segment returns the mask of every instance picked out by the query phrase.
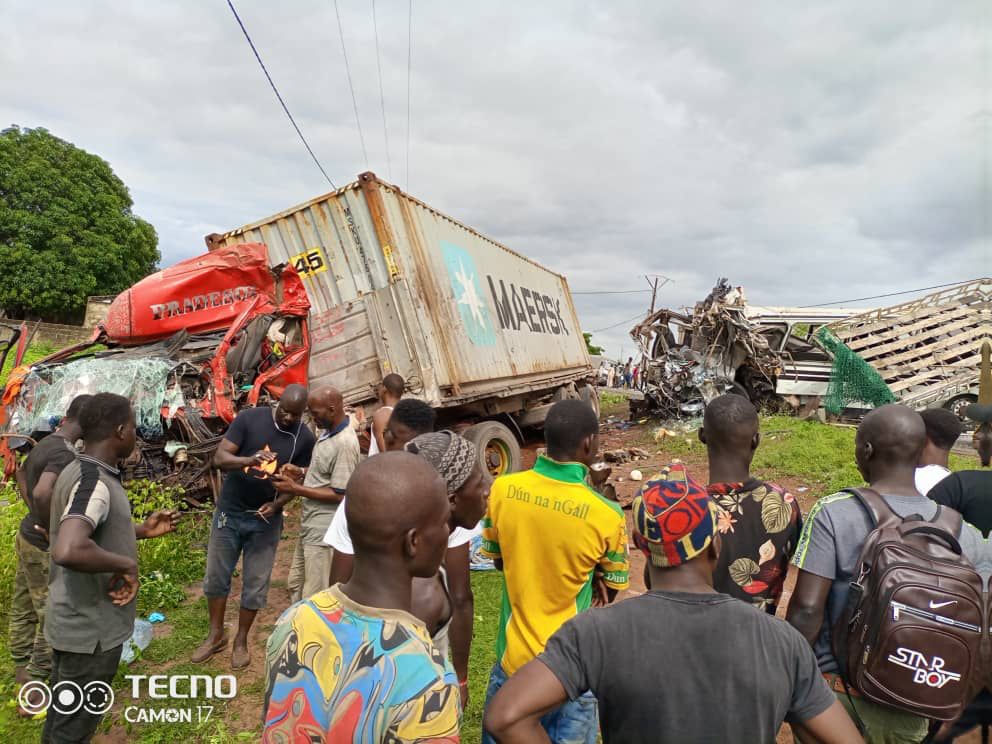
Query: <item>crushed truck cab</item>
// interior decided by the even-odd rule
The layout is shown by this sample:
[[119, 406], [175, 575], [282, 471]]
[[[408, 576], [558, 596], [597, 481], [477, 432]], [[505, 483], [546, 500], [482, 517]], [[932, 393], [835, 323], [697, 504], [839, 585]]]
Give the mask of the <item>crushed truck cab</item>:
[[29, 366], [15, 369], [4, 391], [0, 422], [4, 435], [0, 442], [6, 475], [13, 473], [16, 447], [47, 433], [77, 394], [113, 391], [131, 398], [138, 426], [138, 444], [125, 466], [125, 476], [153, 478], [182, 487], [196, 500], [210, 495], [218, 487], [209, 463], [224, 431], [239, 409], [278, 397], [288, 384], [306, 384], [310, 350], [307, 320], [311, 304], [296, 269], [287, 264], [271, 267], [266, 246], [257, 243], [233, 245], [179, 263], [143, 279], [114, 299], [104, 324], [96, 328], [90, 341], [62, 350]]

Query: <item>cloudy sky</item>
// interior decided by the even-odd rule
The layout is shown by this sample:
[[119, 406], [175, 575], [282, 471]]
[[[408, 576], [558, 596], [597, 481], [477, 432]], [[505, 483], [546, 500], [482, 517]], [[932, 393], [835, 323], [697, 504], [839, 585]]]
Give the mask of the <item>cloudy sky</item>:
[[[407, 171], [407, 0], [379, 0], [376, 4], [389, 150], [386, 154], [370, 0], [338, 0], [368, 160], [356, 126], [332, 0], [239, 1], [237, 7], [282, 95], [331, 178], [341, 185], [368, 168], [436, 207], [564, 274], [575, 291], [643, 289], [647, 273], [670, 277], [659, 302], [676, 307], [703, 297], [719, 275], [743, 286], [754, 304], [809, 305], [992, 275], [990, 176], [992, 13], [982, 1], [873, 3], [450, 2], [413, 0], [410, 145]], [[135, 211], [157, 227], [164, 265], [200, 252], [204, 234], [250, 222], [329, 190], [270, 91], [225, 1], [158, 3], [0, 1], [0, 125], [41, 126], [108, 161], [133, 192]], [[649, 293], [575, 296], [583, 326], [618, 355], [632, 317], [647, 308]]]

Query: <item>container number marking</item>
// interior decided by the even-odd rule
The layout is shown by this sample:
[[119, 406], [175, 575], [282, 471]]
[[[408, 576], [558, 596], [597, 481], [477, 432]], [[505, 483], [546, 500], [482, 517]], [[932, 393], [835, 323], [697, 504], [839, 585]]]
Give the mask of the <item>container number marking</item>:
[[319, 273], [326, 271], [328, 267], [321, 248], [312, 248], [291, 257], [290, 262], [294, 268], [302, 277], [307, 278]]

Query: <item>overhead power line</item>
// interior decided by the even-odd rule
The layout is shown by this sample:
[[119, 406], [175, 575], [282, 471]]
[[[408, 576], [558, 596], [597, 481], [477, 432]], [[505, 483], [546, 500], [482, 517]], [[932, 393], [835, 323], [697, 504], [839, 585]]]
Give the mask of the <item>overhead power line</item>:
[[407, 115], [406, 138], [406, 178], [405, 180], [406, 188], [409, 192], [410, 158], [410, 136], [411, 114], [411, 79], [412, 45], [412, 0], [408, 0], [408, 57], [407, 61], [408, 65], [407, 74]]
[[282, 108], [315, 164], [333, 189], [337, 190], [336, 186], [325, 170], [307, 141], [288, 108], [273, 80], [262, 60], [259, 53], [252, 40], [234, 6], [232, 0], [227, 0], [229, 7], [242, 31]]
[[627, 294], [652, 292], [653, 290], [649, 288], [647, 289], [613, 290], [599, 290], [577, 291], [572, 291], [571, 295], [591, 295], [614, 294]]
[[389, 148], [388, 131], [384, 100], [384, 93], [378, 32], [375, 8], [375, 0], [371, 0], [373, 27], [374, 31], [376, 55], [381, 108], [387, 164], [387, 172], [390, 179], [392, 179], [391, 168], [391, 161]]
[[644, 318], [646, 314], [641, 312], [628, 319], [620, 321], [611, 325], [591, 331], [590, 333], [599, 333], [634, 321], [641, 318]]
[[337, 0], [334, 0], [334, 5], [337, 21], [345, 69], [353, 103], [353, 107], [355, 118], [366, 168], [370, 167], [366, 147], [360, 120], [356, 95], [349, 64], [346, 49], [341, 18]]
[[922, 292], [956, 286], [966, 282], [961, 281], [914, 289], [871, 296], [818, 304], [805, 306], [800, 306], [803, 308], [812, 308], [866, 301]]

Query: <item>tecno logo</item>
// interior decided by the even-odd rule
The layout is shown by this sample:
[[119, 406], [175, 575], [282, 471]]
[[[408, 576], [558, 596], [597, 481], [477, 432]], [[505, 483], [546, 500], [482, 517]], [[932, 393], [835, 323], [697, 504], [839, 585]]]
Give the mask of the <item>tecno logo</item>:
[[102, 681], [91, 681], [82, 686], [72, 681], [61, 681], [50, 687], [41, 681], [30, 681], [23, 686], [18, 694], [18, 704], [28, 713], [36, 715], [51, 709], [62, 715], [73, 715], [81, 710], [94, 715], [102, 715], [110, 710], [114, 702], [114, 693], [110, 685]]
[[125, 679], [131, 683], [131, 696], [136, 699], [144, 697], [161, 700], [194, 699], [233, 699], [237, 693], [237, 679], [232, 675], [126, 675]]
[[961, 675], [944, 669], [945, 662], [942, 657], [934, 656], [930, 659], [925, 655], [917, 651], [903, 647], [899, 647], [895, 654], [889, 654], [888, 661], [910, 670], [914, 672], [913, 679], [914, 684], [926, 685], [933, 688], [942, 688], [946, 683], [960, 681]]

